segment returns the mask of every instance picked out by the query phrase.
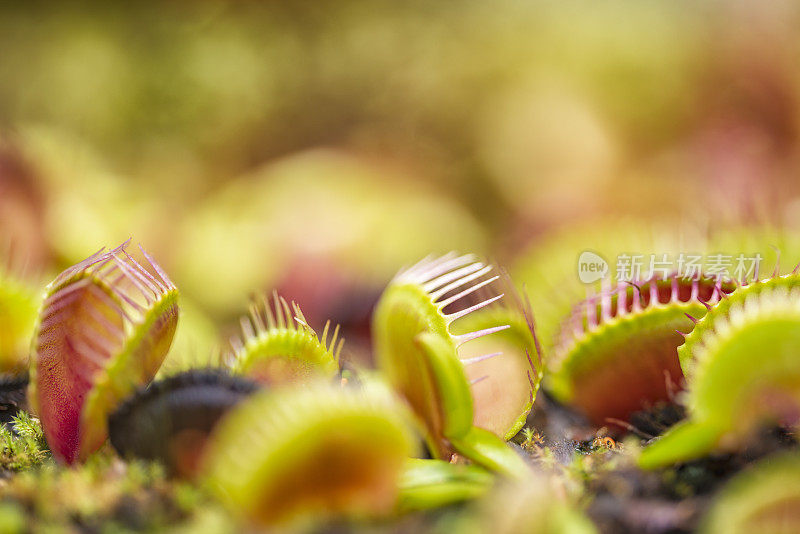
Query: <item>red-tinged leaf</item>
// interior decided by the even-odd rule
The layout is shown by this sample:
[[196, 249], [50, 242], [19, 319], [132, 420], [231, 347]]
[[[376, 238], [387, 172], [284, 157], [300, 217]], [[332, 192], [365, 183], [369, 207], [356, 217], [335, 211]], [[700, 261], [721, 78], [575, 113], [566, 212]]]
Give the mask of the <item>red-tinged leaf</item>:
[[39, 414], [45, 435], [55, 458], [69, 464], [81, 459], [101, 446], [107, 435], [106, 417], [127, 393], [150, 381], [158, 369], [170, 345], [177, 321], [177, 289], [145, 253], [149, 271], [126, 252], [127, 242], [112, 251], [97, 253], [63, 272], [49, 285], [40, 313], [34, 348], [35, 365], [32, 374], [30, 397]]

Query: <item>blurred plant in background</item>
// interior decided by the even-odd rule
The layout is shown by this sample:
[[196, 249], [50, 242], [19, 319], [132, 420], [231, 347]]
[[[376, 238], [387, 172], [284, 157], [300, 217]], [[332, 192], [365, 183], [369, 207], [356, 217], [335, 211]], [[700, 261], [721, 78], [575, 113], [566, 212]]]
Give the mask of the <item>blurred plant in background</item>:
[[[326, 516], [336, 531], [481, 531], [580, 532], [603, 531], [725, 531], [727, 508], [750, 500], [738, 523], [760, 525], [795, 519], [782, 505], [798, 497], [790, 480], [766, 463], [742, 469], [757, 459], [797, 445], [798, 429], [770, 428], [744, 439], [721, 460], [714, 454], [662, 472], [643, 471], [665, 431], [679, 447], [691, 442], [666, 430], [686, 416], [705, 422], [691, 400], [702, 387], [678, 376], [680, 336], [711, 307], [709, 324], [727, 325], [729, 305], [749, 290], [729, 287], [703, 263], [704, 282], [679, 283], [679, 271], [620, 276], [619, 258], [671, 256], [673, 270], [686, 255], [758, 257], [764, 263], [734, 281], [797, 284], [798, 274], [779, 277], [800, 260], [800, 32], [800, 4], [787, 0], [630, 1], [410, 1], [266, 2], [203, 0], [166, 3], [27, 3], [0, 7], [0, 531], [159, 530], [180, 523], [184, 532], [234, 532], [252, 524], [311, 524]], [[97, 249], [136, 237], [181, 288], [179, 322], [172, 282], [119, 256], [98, 277], [81, 262]], [[771, 346], [796, 355], [796, 340], [781, 329], [765, 344], [759, 336], [743, 362], [769, 368], [750, 354]], [[38, 391], [54, 390], [32, 418], [24, 398]], [[47, 281], [74, 264], [69, 284], [42, 291]], [[783, 395], [776, 398], [788, 425], [800, 412]], [[169, 285], [169, 314], [148, 306]], [[745, 387], [730, 390], [723, 392], [758, 407]], [[481, 289], [496, 278], [475, 257], [497, 265], [498, 288]], [[58, 467], [57, 458], [87, 460], [80, 468]], [[765, 298], [764, 317], [788, 310]], [[153, 311], [132, 322], [127, 305]], [[415, 457], [423, 439], [436, 459]], [[49, 331], [63, 333], [63, 347], [53, 345]], [[783, 467], [796, 470], [796, 456], [785, 456]], [[559, 395], [559, 385], [577, 390], [582, 395]], [[146, 336], [155, 323], [169, 335]], [[625, 414], [604, 410], [622, 404]]]
[[88, 255], [100, 243], [119, 242], [133, 235], [149, 245], [182, 287], [197, 335], [178, 331], [176, 344], [216, 338], [215, 328], [227, 334], [249, 292], [274, 288], [302, 303], [310, 320], [341, 322], [355, 352], [368, 341], [367, 318], [381, 288], [400, 266], [431, 251], [472, 250], [508, 261], [563, 227], [623, 216], [666, 219], [702, 229], [738, 222], [800, 223], [799, 157], [800, 75], [796, 66], [798, 7], [790, 1], [676, 3], [502, 2], [348, 2], [221, 2], [53, 5], [34, 3], [3, 8], [0, 19], [0, 240], [31, 276], [54, 272]]

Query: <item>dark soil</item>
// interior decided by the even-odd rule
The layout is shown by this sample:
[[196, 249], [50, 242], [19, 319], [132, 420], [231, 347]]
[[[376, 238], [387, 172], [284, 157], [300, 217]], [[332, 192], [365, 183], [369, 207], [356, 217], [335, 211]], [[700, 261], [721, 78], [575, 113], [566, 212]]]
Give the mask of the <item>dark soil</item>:
[[527, 425], [541, 432], [545, 447], [550, 448], [556, 460], [563, 465], [569, 464], [576, 454], [603, 454], [610, 458], [619, 455], [616, 462], [604, 462], [608, 469], [600, 469], [588, 477], [585, 489], [588, 502], [587, 513], [602, 533], [670, 534], [694, 532], [713, 499], [714, 494], [734, 475], [759, 459], [798, 446], [796, 438], [786, 430], [774, 427], [761, 429], [755, 433], [737, 453], [716, 454], [658, 471], [643, 471], [622, 453], [598, 448], [598, 436], [613, 436], [618, 439], [634, 435], [644, 444], [662, 434], [685, 417], [684, 407], [674, 403], [660, 403], [650, 409], [634, 413], [628, 422], [609, 422], [608, 428], [594, 428], [582, 417], [541, 391]]
[[29, 379], [27, 375], [18, 377], [8, 376], [0, 376], [0, 424], [8, 424], [12, 422], [13, 417], [17, 415], [21, 410], [27, 410], [27, 404], [26, 396]]
[[778, 428], [768, 428], [755, 433], [744, 448], [735, 453], [710, 455], [704, 458], [654, 472], [643, 471], [630, 465], [599, 474], [588, 483], [587, 491], [594, 497], [588, 508], [588, 514], [602, 532], [662, 534], [694, 532], [700, 519], [704, 515], [716, 492], [734, 475], [759, 459], [796, 446], [798, 442], [787, 432]]

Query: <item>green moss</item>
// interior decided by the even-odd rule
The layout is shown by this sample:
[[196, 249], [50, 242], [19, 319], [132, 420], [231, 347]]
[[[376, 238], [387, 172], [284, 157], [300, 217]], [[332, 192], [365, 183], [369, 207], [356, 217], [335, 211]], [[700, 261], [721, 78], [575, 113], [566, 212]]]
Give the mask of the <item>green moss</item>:
[[0, 426], [0, 444], [2, 444], [2, 453], [0, 453], [0, 467], [5, 470], [18, 471], [41, 465], [49, 456], [49, 451], [47, 447], [39, 421], [25, 412], [21, 412], [14, 417], [11, 426]]
[[[0, 527], [13, 526], [21, 521], [26, 531], [45, 532], [64, 532], [87, 531], [110, 532], [157, 531], [178, 525], [194, 523], [202, 515], [208, 513], [224, 514], [223, 510], [198, 488], [168, 480], [162, 467], [154, 463], [137, 462], [125, 463], [104, 451], [91, 457], [86, 463], [78, 467], [66, 468], [49, 459], [47, 452], [33, 447], [28, 443], [23, 450], [18, 444], [18, 452], [27, 454], [28, 461], [0, 490]], [[23, 418], [19, 427], [25, 433], [29, 431]], [[15, 438], [19, 442], [36, 436]], [[34, 451], [42, 452], [43, 456], [34, 456]], [[230, 518], [226, 516], [226, 523], [234, 525]], [[36, 430], [39, 426], [33, 423], [31, 429]], [[38, 462], [34, 465], [30, 461], [35, 457]]]

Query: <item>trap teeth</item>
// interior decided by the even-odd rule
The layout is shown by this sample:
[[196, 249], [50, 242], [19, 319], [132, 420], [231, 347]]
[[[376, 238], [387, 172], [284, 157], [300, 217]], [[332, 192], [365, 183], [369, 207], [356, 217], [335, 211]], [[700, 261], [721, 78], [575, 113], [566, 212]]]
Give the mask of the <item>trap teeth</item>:
[[83, 459], [102, 445], [107, 436], [107, 416], [124, 398], [138, 387], [149, 382], [158, 370], [170, 346], [178, 320], [177, 289], [152, 259], [146, 255], [139, 262], [126, 251], [127, 242], [109, 252], [102, 250], [62, 272], [47, 288], [34, 337], [32, 370], [29, 398], [38, 412], [46, 438], [56, 460], [70, 464]]
[[[529, 310], [525, 311], [505, 273], [495, 274], [496, 268], [479, 261], [472, 255], [458, 256], [451, 254], [437, 259], [427, 259], [400, 273], [383, 293], [373, 317], [373, 329], [378, 365], [393, 386], [408, 402], [427, 430], [427, 442], [434, 456], [447, 459], [456, 451], [474, 462], [509, 473], [525, 471], [525, 467], [499, 438], [509, 438], [516, 433], [530, 410], [539, 384], [542, 367]], [[535, 354], [536, 364], [528, 357]]]
[[290, 303], [273, 292], [272, 301], [264, 297], [252, 305], [250, 314], [240, 320], [243, 337], [231, 339], [233, 353], [230, 359], [232, 371], [245, 375], [264, 384], [275, 385], [306, 381], [318, 378], [331, 378], [339, 372], [339, 359], [344, 340], [339, 336], [339, 326], [333, 327], [327, 322], [319, 335], [310, 327], [299, 307], [294, 302]]
[[685, 345], [680, 348], [681, 360], [687, 379], [686, 403], [689, 419], [673, 428], [643, 451], [638, 461], [643, 468], [655, 468], [700, 457], [716, 450], [738, 450], [755, 429], [766, 424], [792, 426], [800, 425], [800, 363], [796, 356], [800, 347], [800, 276], [789, 275], [743, 286], [735, 291], [705, 315], [687, 337]]
[[[519, 256], [511, 272], [515, 280], [526, 287], [536, 313], [538, 332], [546, 354], [551, 354], [558, 343], [561, 324], [569, 318], [574, 304], [586, 298], [587, 294], [601, 290], [602, 282], [613, 278], [620, 257], [657, 252], [676, 259], [683, 250], [705, 250], [706, 238], [693, 227], [677, 227], [674, 221], [655, 221], [651, 219], [611, 217], [599, 219], [568, 226], [541, 240], [537, 239], [530, 248]], [[588, 280], [582, 277], [589, 263], [601, 266], [595, 270], [598, 277]], [[585, 255], [593, 261], [582, 263], [581, 257]], [[632, 274], [631, 279], [639, 278]]]
[[507, 291], [508, 299], [502, 305], [490, 306], [475, 312], [463, 320], [462, 329], [482, 331], [490, 325], [503, 324], [494, 332], [458, 346], [458, 356], [465, 367], [465, 372], [471, 386], [471, 393], [474, 400], [474, 425], [491, 431], [504, 439], [511, 439], [523, 426], [537, 393], [543, 373], [543, 364], [535, 335], [531, 311], [509, 287]]
[[576, 306], [572, 316], [562, 326], [561, 342], [555, 351], [547, 386], [558, 399], [579, 409], [596, 425], [601, 426], [609, 419], [627, 420], [630, 414], [660, 401], [669, 401], [675, 390], [680, 390], [683, 379], [677, 348], [684, 342], [683, 333], [691, 331], [697, 319], [707, 313], [707, 307], [719, 302], [720, 296], [733, 290], [733, 286], [708, 278], [686, 279], [674, 274], [666, 279], [654, 278], [635, 284], [621, 284]]

